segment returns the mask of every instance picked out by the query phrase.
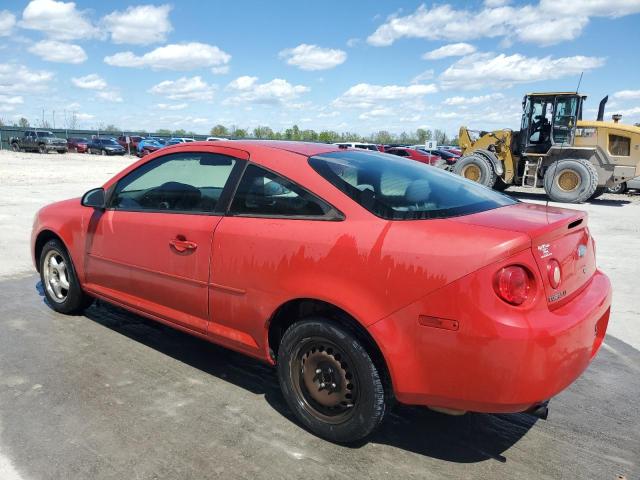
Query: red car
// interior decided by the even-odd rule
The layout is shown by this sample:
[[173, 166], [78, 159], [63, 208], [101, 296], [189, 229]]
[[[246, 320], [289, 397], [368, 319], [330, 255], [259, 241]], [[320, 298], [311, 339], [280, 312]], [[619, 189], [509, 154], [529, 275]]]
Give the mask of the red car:
[[76, 151], [78, 153], [85, 153], [88, 151], [88, 147], [89, 139], [84, 138], [73, 137], [75, 138], [67, 138], [67, 147], [70, 152]]
[[407, 158], [431, 165], [434, 165], [441, 158], [437, 156], [416, 149], [405, 147], [391, 147], [386, 150], [386, 154], [387, 153]]
[[34, 220], [31, 249], [49, 306], [66, 314], [81, 312], [95, 297], [277, 366], [282, 393], [298, 420], [313, 432], [332, 441], [349, 442], [364, 438], [379, 425], [393, 399], [450, 413], [546, 411], [545, 401], [570, 385], [587, 367], [603, 341], [609, 317], [612, 290], [607, 276], [596, 268], [595, 247], [583, 212], [523, 203], [445, 171], [372, 151], [344, 149], [332, 145], [260, 141], [223, 141], [179, 144], [152, 153], [82, 197], [44, 206]]
[[138, 143], [145, 137], [137, 136], [129, 136], [129, 145], [127, 142], [127, 136], [119, 136], [117, 139], [117, 143], [121, 145], [127, 152], [130, 144], [130, 150], [132, 154], [136, 154]]

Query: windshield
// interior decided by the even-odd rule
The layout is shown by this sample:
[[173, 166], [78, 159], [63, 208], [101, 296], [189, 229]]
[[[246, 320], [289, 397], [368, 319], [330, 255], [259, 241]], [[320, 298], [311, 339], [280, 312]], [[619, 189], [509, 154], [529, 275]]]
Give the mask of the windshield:
[[54, 136], [52, 132], [45, 132], [39, 131], [38, 133], [37, 131], [37, 136], [40, 137], [52, 137]]
[[395, 156], [365, 151], [351, 151], [347, 150], [310, 157], [309, 163], [319, 174], [355, 201], [375, 215], [390, 220], [407, 220], [441, 218], [471, 214], [517, 203], [514, 199], [461, 177], [413, 160], [402, 159]]
[[111, 139], [102, 139], [101, 142], [104, 145], [119, 145], [115, 140]]

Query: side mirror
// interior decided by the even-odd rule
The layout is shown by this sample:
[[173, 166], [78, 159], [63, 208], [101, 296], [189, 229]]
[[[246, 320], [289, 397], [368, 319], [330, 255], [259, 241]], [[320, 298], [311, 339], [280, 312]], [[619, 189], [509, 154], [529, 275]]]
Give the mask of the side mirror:
[[103, 188], [97, 188], [90, 190], [83, 195], [81, 202], [82, 206], [90, 207], [98, 209], [103, 209], [106, 207], [105, 203], [106, 201], [105, 196], [105, 192]]

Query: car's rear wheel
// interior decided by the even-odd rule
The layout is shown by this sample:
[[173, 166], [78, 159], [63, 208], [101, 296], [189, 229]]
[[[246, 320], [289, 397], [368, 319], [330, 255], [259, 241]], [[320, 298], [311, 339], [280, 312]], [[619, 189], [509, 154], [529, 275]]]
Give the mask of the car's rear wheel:
[[622, 182], [611, 187], [607, 187], [606, 189], [608, 193], [617, 194], [622, 194], [626, 192], [628, 188], [626, 182]]
[[15, 152], [19, 152], [20, 150], [19, 144], [17, 143], [12, 143], [11, 146], [12, 151]]
[[45, 244], [40, 255], [40, 274], [44, 293], [51, 308], [61, 313], [68, 314], [75, 314], [80, 313], [93, 303], [93, 299], [83, 292], [77, 278], [75, 270], [67, 251], [60, 241], [53, 239]]
[[43, 144], [42, 144], [38, 146], [38, 152], [41, 154], [46, 154], [47, 152], [46, 146]]
[[347, 443], [358, 441], [370, 435], [383, 420], [387, 407], [387, 401], [380, 374], [369, 354], [360, 341], [350, 332], [328, 319], [313, 317], [294, 324], [284, 334], [278, 352], [278, 373], [281, 389], [289, 406], [299, 421], [316, 435], [334, 442]]

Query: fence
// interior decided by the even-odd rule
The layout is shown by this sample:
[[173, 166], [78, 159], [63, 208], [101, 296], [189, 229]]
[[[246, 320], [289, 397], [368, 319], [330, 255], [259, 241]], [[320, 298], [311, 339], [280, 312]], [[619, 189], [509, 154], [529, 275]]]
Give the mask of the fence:
[[[28, 128], [24, 128], [11, 126], [2, 126], [0, 129], [0, 149], [10, 149], [9, 140], [12, 137], [22, 137], [25, 131], [30, 130], [35, 130], [50, 131], [59, 138], [72, 138], [79, 137], [90, 138], [95, 135], [99, 135], [103, 137], [134, 136], [139, 136], [148, 137], [150, 136], [167, 139], [172, 137], [165, 135], [160, 135], [144, 132], [127, 131], [121, 132], [107, 132], [95, 130], [82, 130], [60, 129], [37, 129], [32, 127]], [[189, 138], [193, 138], [196, 140], [205, 140], [208, 135], [185, 135]]]

